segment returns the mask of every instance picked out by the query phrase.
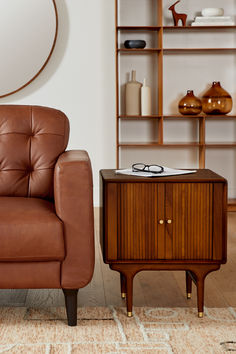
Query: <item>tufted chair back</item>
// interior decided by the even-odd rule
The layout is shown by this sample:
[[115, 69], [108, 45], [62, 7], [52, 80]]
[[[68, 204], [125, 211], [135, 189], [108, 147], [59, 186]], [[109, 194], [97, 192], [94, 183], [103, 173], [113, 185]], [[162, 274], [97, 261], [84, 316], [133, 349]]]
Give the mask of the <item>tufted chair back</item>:
[[49, 199], [53, 197], [53, 183], [54, 167], [58, 157], [67, 147], [69, 132], [69, 122], [64, 113], [55, 109], [37, 106], [0, 105], [0, 196], [8, 196], [37, 197]]

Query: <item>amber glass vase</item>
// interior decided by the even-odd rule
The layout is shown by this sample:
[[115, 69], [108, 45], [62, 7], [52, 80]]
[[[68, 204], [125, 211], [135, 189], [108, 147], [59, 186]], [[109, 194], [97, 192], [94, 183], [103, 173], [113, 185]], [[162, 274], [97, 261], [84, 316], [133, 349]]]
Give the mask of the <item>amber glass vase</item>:
[[202, 108], [203, 112], [209, 115], [223, 115], [229, 113], [232, 109], [233, 101], [232, 103], [232, 98], [229, 93], [222, 88], [220, 84], [220, 82], [214, 82], [213, 81], [212, 86], [209, 90], [206, 91], [202, 98]]
[[200, 113], [202, 109], [202, 107], [201, 100], [195, 96], [193, 90], [188, 90], [186, 96], [183, 97], [180, 101], [178, 106], [179, 110], [179, 112], [183, 115], [196, 115]]

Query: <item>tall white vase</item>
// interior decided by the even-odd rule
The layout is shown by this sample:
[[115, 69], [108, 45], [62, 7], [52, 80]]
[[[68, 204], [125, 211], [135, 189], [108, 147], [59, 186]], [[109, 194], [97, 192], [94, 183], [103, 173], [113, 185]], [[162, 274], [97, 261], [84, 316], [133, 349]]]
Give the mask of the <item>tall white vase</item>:
[[143, 85], [141, 89], [141, 115], [144, 116], [148, 116], [152, 114], [151, 105], [152, 105], [151, 100], [151, 89], [150, 87], [146, 85], [146, 79], [144, 79]]

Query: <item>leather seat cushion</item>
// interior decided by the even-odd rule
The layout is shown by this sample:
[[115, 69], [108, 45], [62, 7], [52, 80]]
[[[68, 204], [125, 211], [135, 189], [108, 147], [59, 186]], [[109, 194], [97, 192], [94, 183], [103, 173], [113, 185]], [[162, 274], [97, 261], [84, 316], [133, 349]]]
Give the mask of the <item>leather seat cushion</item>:
[[60, 219], [56, 216], [53, 203], [45, 200], [36, 198], [14, 197], [0, 197], [0, 261], [41, 261], [60, 260], [64, 259], [65, 254], [64, 247], [63, 224]]

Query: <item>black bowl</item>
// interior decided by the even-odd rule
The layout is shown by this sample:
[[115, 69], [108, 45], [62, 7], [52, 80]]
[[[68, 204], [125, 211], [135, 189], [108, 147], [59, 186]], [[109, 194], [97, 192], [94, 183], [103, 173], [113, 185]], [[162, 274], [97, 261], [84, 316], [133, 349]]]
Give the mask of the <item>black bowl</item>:
[[142, 40], [126, 40], [124, 43], [125, 48], [130, 49], [132, 49], [145, 48], [146, 44], [146, 41]]

